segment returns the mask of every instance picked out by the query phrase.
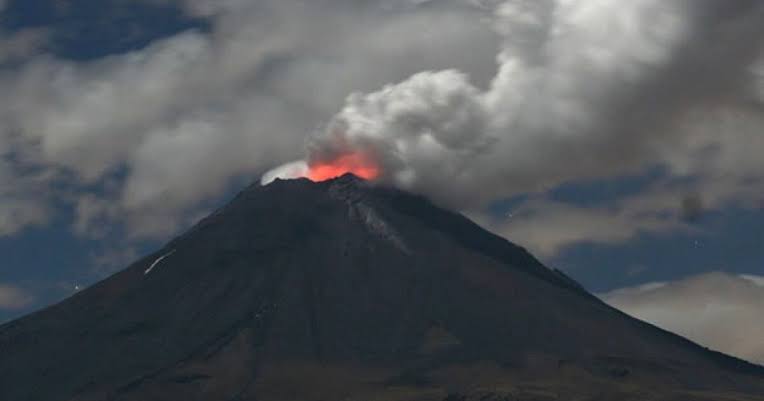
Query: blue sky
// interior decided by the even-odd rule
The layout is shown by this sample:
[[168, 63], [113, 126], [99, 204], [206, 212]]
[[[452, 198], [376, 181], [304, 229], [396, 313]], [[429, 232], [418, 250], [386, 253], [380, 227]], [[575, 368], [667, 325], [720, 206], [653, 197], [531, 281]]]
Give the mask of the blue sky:
[[[8, 320], [58, 301], [145, 256], [274, 166], [302, 158], [333, 157], [338, 134], [355, 151], [379, 154], [393, 184], [428, 196], [448, 207], [460, 209], [490, 229], [530, 249], [551, 266], [563, 269], [593, 292], [614, 294], [649, 283], [680, 283], [719, 272], [730, 277], [764, 276], [764, 189], [760, 155], [764, 148], [764, 53], [762, 8], [752, 3], [743, 11], [708, 2], [642, 1], [622, 7], [623, 20], [646, 29], [636, 32], [613, 25], [604, 35], [594, 27], [611, 17], [613, 1], [586, 8], [581, 1], [558, 7], [558, 14], [546, 14], [543, 5], [527, 11], [506, 2], [373, 0], [357, 2], [341, 0], [264, 2], [192, 0], [139, 1], [105, 0], [5, 0], [0, 16], [0, 86], [9, 97], [0, 106], [0, 321]], [[518, 15], [543, 14], [537, 27]], [[568, 33], [559, 38], [537, 34], [552, 31], [551, 26]], [[711, 45], [695, 43], [700, 36]]]
[[42, 28], [51, 29], [47, 50], [59, 57], [77, 60], [87, 60], [130, 51], [142, 48], [158, 38], [169, 36], [188, 29], [205, 29], [206, 25], [204, 19], [193, 18], [183, 15], [182, 11], [177, 5], [115, 0], [109, 1], [86, 0], [68, 1], [30, 0], [28, 1], [9, 1], [6, 6], [2, 23], [4, 30], [11, 32], [32, 28]]

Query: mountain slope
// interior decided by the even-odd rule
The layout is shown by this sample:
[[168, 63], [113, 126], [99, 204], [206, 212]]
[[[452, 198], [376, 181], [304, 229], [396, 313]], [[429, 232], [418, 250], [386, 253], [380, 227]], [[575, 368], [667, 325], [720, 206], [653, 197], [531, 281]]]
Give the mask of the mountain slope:
[[363, 399], [406, 400], [509, 399], [528, 400], [559, 399], [679, 399], [749, 400], [764, 399], [764, 369], [705, 349], [688, 341], [627, 316], [602, 303], [560, 272], [547, 269], [525, 250], [483, 230], [460, 215], [437, 208], [423, 198], [369, 184], [350, 175], [317, 184], [306, 180], [278, 181], [266, 187], [251, 186], [229, 204], [162, 249], [91, 288], [55, 306], [0, 327], [0, 400], [73, 400], [318, 400]]

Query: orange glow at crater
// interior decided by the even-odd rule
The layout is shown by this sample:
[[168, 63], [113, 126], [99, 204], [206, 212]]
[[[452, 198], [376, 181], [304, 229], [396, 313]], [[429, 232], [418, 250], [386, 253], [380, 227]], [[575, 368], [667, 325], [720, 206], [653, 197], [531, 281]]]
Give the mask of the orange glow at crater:
[[380, 169], [376, 163], [367, 157], [359, 153], [352, 153], [340, 157], [330, 162], [318, 162], [310, 165], [306, 177], [312, 181], [318, 182], [336, 178], [348, 173], [351, 173], [366, 180], [373, 180], [379, 177], [380, 173]]

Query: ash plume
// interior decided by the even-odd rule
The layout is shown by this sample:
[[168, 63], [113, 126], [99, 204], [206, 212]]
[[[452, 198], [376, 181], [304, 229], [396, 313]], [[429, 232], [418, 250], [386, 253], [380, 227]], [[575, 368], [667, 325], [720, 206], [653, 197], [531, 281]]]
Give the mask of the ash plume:
[[[380, 180], [428, 195], [441, 203], [458, 208], [478, 207], [489, 201], [519, 193], [539, 191], [565, 181], [630, 173], [676, 158], [682, 143], [693, 140], [693, 131], [682, 128], [698, 111], [711, 114], [730, 109], [742, 109], [741, 118], [762, 112], [759, 94], [751, 91], [759, 80], [754, 67], [764, 52], [764, 4], [754, 1], [698, 1], [676, 0], [597, 1], [567, 0], [505, 1], [493, 6], [494, 27], [504, 40], [497, 56], [498, 72], [487, 89], [475, 86], [467, 75], [455, 70], [421, 72], [402, 82], [388, 85], [376, 92], [351, 94], [340, 112], [309, 140], [306, 165], [358, 152], [375, 155], [384, 173]], [[280, 175], [277, 169], [266, 175], [267, 181]]]

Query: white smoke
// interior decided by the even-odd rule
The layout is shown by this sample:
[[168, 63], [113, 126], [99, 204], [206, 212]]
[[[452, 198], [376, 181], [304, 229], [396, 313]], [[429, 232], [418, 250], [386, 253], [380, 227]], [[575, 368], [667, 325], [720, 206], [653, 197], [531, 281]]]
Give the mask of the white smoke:
[[[747, 1], [724, 2], [676, 0], [533, 0], [511, 0], [493, 6], [495, 30], [505, 39], [497, 57], [499, 71], [486, 91], [475, 87], [466, 75], [454, 70], [418, 73], [407, 80], [372, 93], [349, 95], [343, 108], [309, 143], [307, 161], [326, 160], [348, 151], [377, 155], [385, 172], [384, 180], [406, 189], [424, 193], [449, 206], [465, 208], [478, 207], [490, 201], [520, 193], [539, 190], [573, 179], [620, 175], [664, 162], [675, 154], [674, 145], [693, 133], [679, 128], [690, 113], [704, 108], [725, 109], [756, 100], [750, 89], [757, 84], [754, 63], [764, 48], [764, 4]], [[745, 113], [761, 113], [761, 109], [747, 109]]]
[[[470, 84], [466, 76], [456, 71], [448, 70], [440, 72], [425, 72], [417, 74], [401, 84], [387, 86], [378, 92], [366, 95], [354, 94], [349, 97], [343, 110], [333, 118], [324, 132], [314, 138], [310, 147], [310, 158], [321, 160], [329, 160], [351, 149], [358, 149], [370, 154], [376, 155], [391, 180], [406, 187], [425, 182], [429, 185], [429, 193], [447, 185], [447, 180], [464, 179], [461, 175], [470, 172], [469, 168], [475, 157], [485, 152], [493, 137], [487, 124], [490, 120], [482, 93]], [[436, 171], [440, 174], [428, 174]]]
[[309, 167], [307, 163], [303, 161], [297, 161], [295, 162], [286, 164], [270, 171], [261, 177], [261, 184], [266, 185], [272, 182], [278, 178], [285, 179], [293, 179], [305, 177], [309, 171]]

